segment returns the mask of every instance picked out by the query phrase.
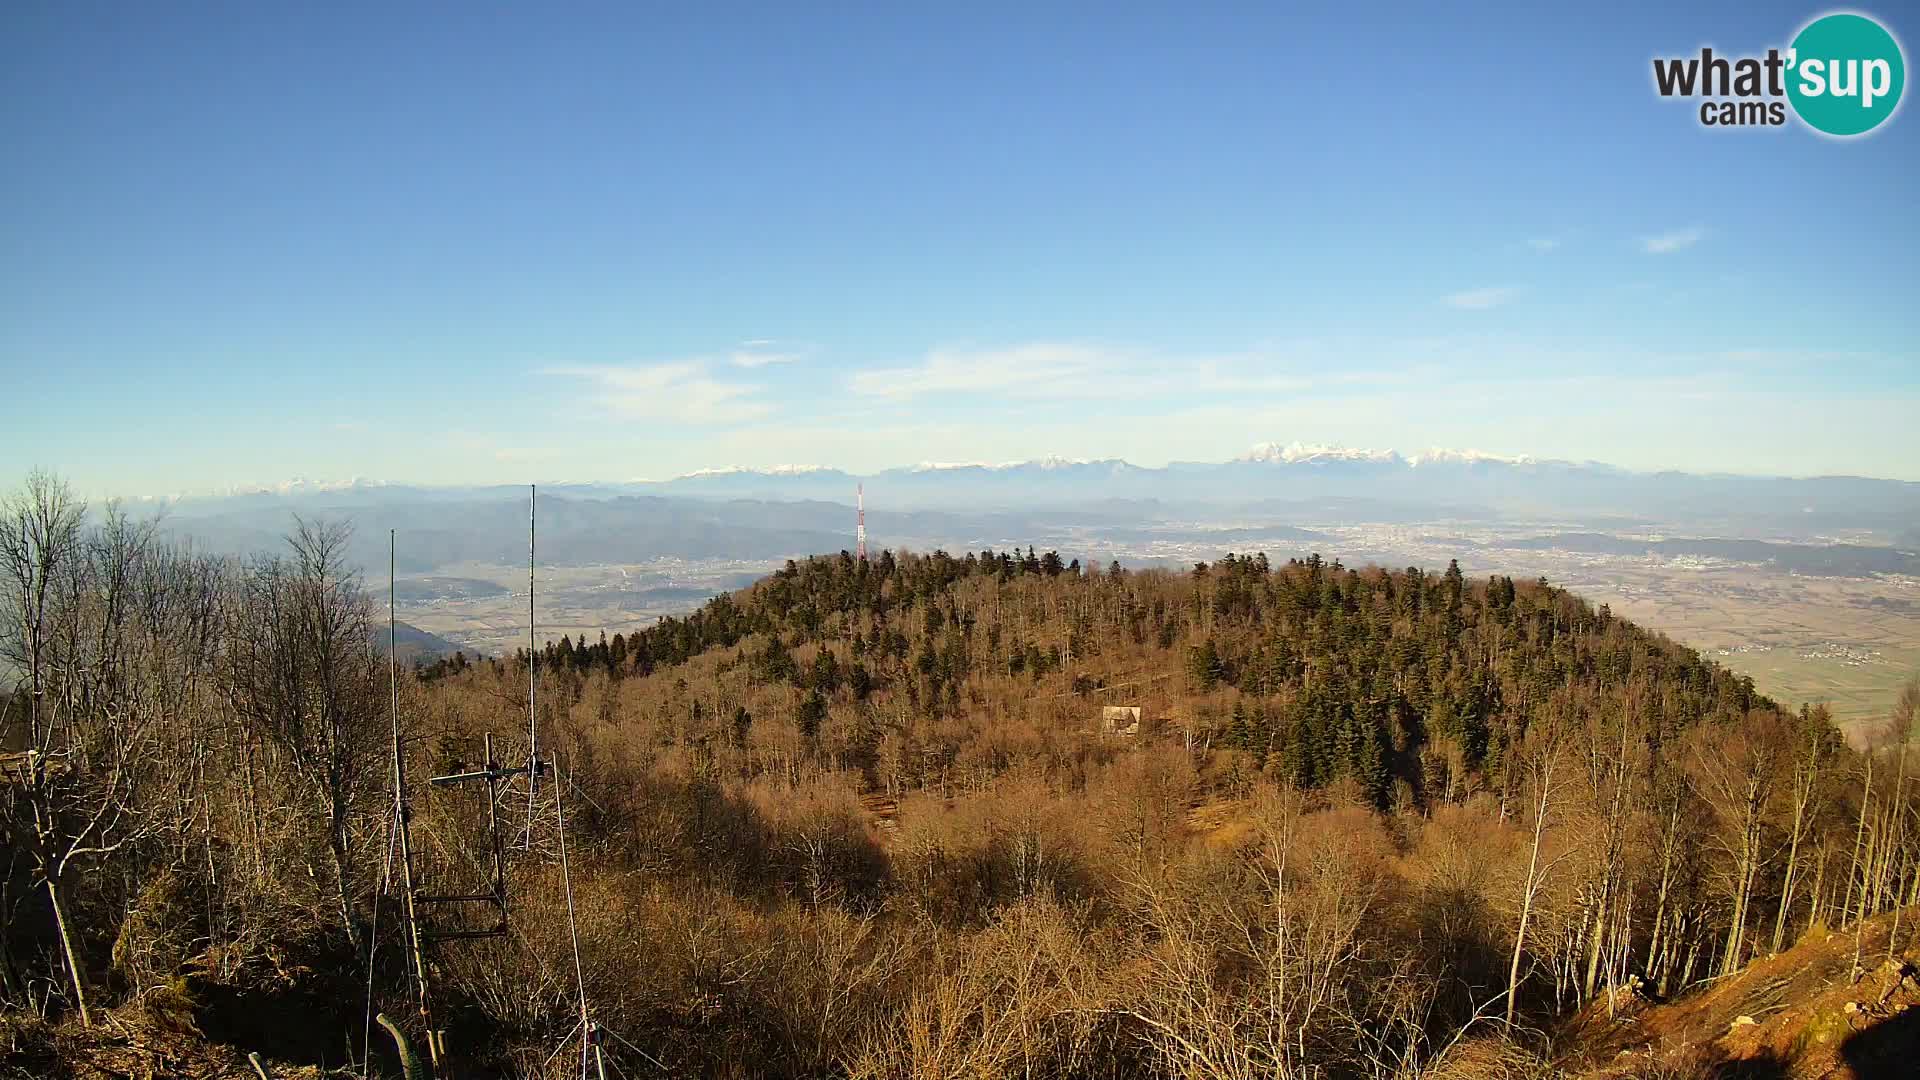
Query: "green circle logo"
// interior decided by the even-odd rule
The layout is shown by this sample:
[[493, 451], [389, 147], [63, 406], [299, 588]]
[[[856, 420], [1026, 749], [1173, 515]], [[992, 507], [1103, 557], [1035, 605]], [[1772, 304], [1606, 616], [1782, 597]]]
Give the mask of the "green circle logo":
[[1816, 19], [1799, 32], [1788, 53], [1788, 97], [1796, 114], [1812, 128], [1831, 136], [1847, 137], [1865, 134], [1889, 118], [1897, 108], [1904, 86], [1904, 59], [1899, 43], [1875, 20], [1853, 13], [1834, 13]]

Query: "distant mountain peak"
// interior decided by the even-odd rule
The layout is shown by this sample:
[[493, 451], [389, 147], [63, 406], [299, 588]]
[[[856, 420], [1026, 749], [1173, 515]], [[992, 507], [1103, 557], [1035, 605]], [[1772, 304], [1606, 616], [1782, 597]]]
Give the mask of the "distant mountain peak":
[[1017, 470], [1055, 470], [1098, 465], [1120, 467], [1128, 465], [1122, 459], [1099, 459], [1069, 458], [1058, 456], [1046, 456], [1040, 458], [998, 462], [980, 461], [946, 462], [924, 461], [910, 467], [907, 471], [920, 473], [975, 469], [1002, 472]]
[[1278, 464], [1312, 464], [1346, 462], [1393, 465], [1400, 464], [1415, 468], [1436, 465], [1537, 465], [1540, 460], [1531, 455], [1506, 455], [1471, 449], [1432, 448], [1406, 457], [1394, 449], [1351, 448], [1336, 444], [1308, 443], [1294, 441], [1286, 444], [1275, 442], [1260, 443], [1233, 460], [1242, 463]]
[[1324, 463], [1332, 462], [1358, 462], [1388, 464], [1399, 463], [1403, 460], [1397, 451], [1390, 449], [1349, 448], [1336, 444], [1311, 444], [1295, 441], [1283, 445], [1277, 442], [1260, 443], [1233, 460], [1238, 462], [1276, 464]]
[[1484, 464], [1529, 465], [1538, 463], [1538, 459], [1530, 455], [1502, 455], [1472, 449], [1458, 450], [1443, 448], [1431, 448], [1408, 458], [1408, 463], [1413, 466], [1436, 464]]
[[354, 491], [388, 486], [388, 481], [357, 477], [347, 479], [331, 480], [315, 480], [304, 477], [294, 477], [276, 484], [230, 487], [220, 494], [233, 495], [249, 495], [270, 494], [287, 496]]
[[969, 469], [989, 469], [994, 467], [992, 463], [983, 461], [963, 462], [946, 462], [924, 461], [909, 467], [910, 472], [930, 472], [951, 471]]
[[778, 464], [765, 467], [753, 467], [732, 465], [704, 468], [680, 475], [675, 479], [684, 480], [705, 479], [738, 475], [787, 476], [808, 475], [830, 471], [829, 466], [801, 464]]

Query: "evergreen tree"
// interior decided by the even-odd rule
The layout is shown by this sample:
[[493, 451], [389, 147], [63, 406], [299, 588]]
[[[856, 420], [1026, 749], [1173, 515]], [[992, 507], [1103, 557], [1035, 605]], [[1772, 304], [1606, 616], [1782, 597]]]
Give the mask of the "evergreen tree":
[[1226, 738], [1227, 745], [1242, 749], [1251, 749], [1254, 743], [1252, 726], [1243, 699], [1236, 698], [1231, 713]]
[[808, 691], [797, 709], [795, 718], [796, 726], [803, 738], [810, 743], [817, 742], [821, 728], [828, 715], [828, 703], [818, 690]]
[[1211, 638], [1198, 645], [1189, 647], [1187, 669], [1190, 682], [1198, 691], [1205, 692], [1213, 690], [1222, 677], [1223, 667], [1218, 651]]

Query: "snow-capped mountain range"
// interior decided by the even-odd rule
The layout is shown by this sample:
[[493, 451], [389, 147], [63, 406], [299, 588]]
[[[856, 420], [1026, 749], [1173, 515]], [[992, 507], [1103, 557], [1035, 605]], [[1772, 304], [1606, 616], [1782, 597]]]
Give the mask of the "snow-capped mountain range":
[[[1471, 449], [1462, 450], [1435, 448], [1406, 456], [1393, 449], [1350, 448], [1336, 444], [1312, 444], [1296, 441], [1288, 443], [1268, 442], [1255, 445], [1246, 452], [1220, 464], [1321, 465], [1356, 463], [1413, 467], [1444, 465], [1533, 465], [1541, 462], [1531, 455], [1503, 455]], [[1050, 456], [1041, 458], [998, 462], [981, 461], [953, 462], [928, 461], [901, 468], [882, 470], [878, 475], [976, 470], [1000, 473], [1027, 471], [1051, 472], [1087, 468], [1156, 472], [1116, 458], [1093, 459]], [[672, 482], [710, 479], [722, 476], [788, 476], [826, 474], [854, 475], [828, 466], [783, 464], [760, 468], [734, 465], [702, 469], [676, 477]], [[1206, 463], [1177, 463], [1167, 468], [1200, 467]]]
[[1351, 462], [1403, 464], [1413, 467], [1447, 464], [1492, 464], [1525, 465], [1537, 463], [1537, 459], [1529, 455], [1500, 455], [1473, 449], [1460, 450], [1436, 448], [1406, 456], [1393, 449], [1348, 448], [1335, 444], [1309, 444], [1296, 441], [1283, 445], [1276, 442], [1260, 443], [1233, 461], [1284, 464]]
[[1369, 500], [1468, 512], [1649, 516], [1725, 512], [1781, 514], [1819, 513], [1839, 507], [1920, 516], [1920, 484], [1849, 477], [1792, 478], [1676, 472], [1641, 473], [1598, 462], [1578, 462], [1468, 449], [1435, 448], [1413, 452], [1297, 442], [1260, 444], [1225, 462], [1173, 462], [1153, 468], [1117, 459], [1043, 458], [1017, 461], [929, 462], [862, 473], [818, 465], [706, 470], [661, 482], [630, 486], [631, 493], [848, 502], [856, 484], [864, 485], [868, 508], [1059, 507], [1118, 499], [1219, 505], [1332, 499]]
[[[1290, 443], [1255, 446], [1232, 460], [1143, 467], [1118, 459], [921, 463], [861, 474], [819, 465], [705, 468], [665, 481], [540, 483], [540, 558], [563, 565], [640, 563], [650, 560], [765, 560], [844, 548], [851, 544], [856, 486], [864, 489], [868, 530], [883, 544], [954, 550], [1033, 540], [1063, 547], [1103, 543], [1151, 553], [1160, 544], [1263, 542], [1339, 551], [1345, 541], [1328, 526], [1375, 526], [1374, 539], [1404, 531], [1470, 537], [1517, 522], [1585, 550], [1614, 550], [1618, 531], [1671, 531], [1709, 537], [1914, 537], [1873, 565], [1906, 574], [1920, 556], [1920, 483], [1845, 477], [1790, 478], [1631, 471], [1611, 466], [1461, 450], [1395, 451]], [[356, 524], [350, 557], [371, 574], [385, 566], [388, 529], [402, 535], [399, 569], [412, 574], [468, 563], [507, 564], [526, 558], [527, 490], [522, 485], [422, 486], [365, 480], [322, 482], [303, 480], [245, 491], [150, 502], [169, 532], [213, 553], [239, 554], [276, 548], [294, 514]]]
[[[819, 464], [729, 465], [701, 469], [665, 480], [542, 483], [542, 494], [569, 500], [645, 497], [852, 503], [856, 485], [864, 486], [869, 511], [1037, 509], [1071, 508], [1119, 500], [1149, 500], [1170, 506], [1218, 507], [1328, 500], [1423, 508], [1447, 515], [1534, 515], [1672, 518], [1735, 514], [1777, 517], [1831, 514], [1909, 527], [1920, 520], [1920, 483], [1850, 477], [1784, 477], [1632, 471], [1601, 463], [1441, 448], [1413, 452], [1294, 442], [1260, 444], [1224, 462], [1175, 462], [1149, 468], [1118, 459], [1043, 458], [1017, 461], [926, 462], [861, 473]], [[218, 512], [227, 507], [287, 502], [371, 505], [485, 500], [524, 490], [506, 485], [427, 487], [369, 480], [303, 481], [168, 501], [181, 513]]]

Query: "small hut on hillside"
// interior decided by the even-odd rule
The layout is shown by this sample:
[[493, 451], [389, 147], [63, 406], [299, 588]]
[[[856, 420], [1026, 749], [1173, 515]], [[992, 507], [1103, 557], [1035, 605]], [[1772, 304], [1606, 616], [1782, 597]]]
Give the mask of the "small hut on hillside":
[[1143, 710], [1139, 705], [1131, 706], [1103, 706], [1101, 716], [1101, 731], [1102, 735], [1131, 736], [1138, 735], [1141, 730]]

